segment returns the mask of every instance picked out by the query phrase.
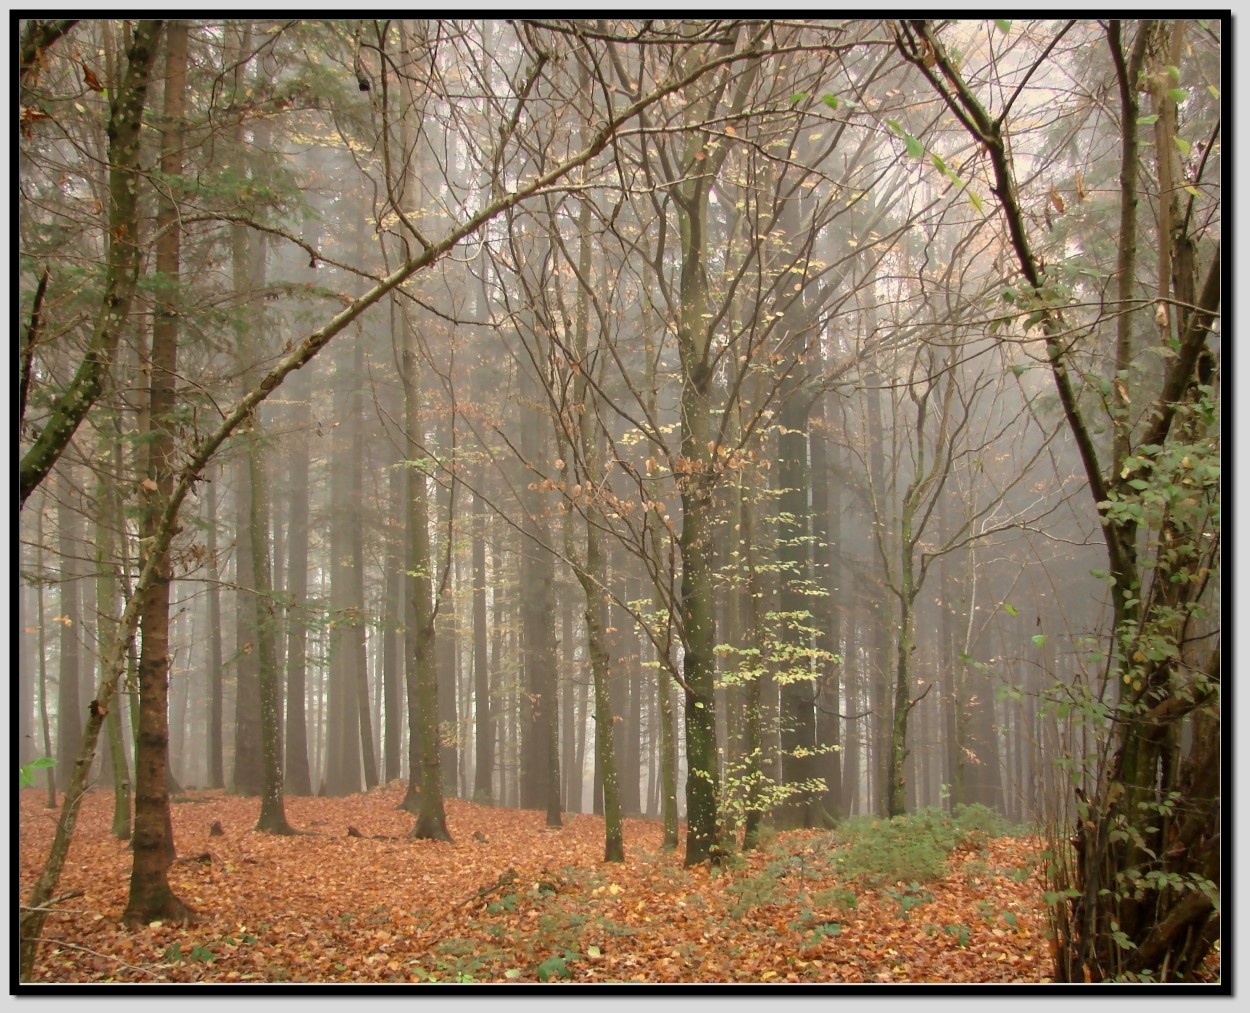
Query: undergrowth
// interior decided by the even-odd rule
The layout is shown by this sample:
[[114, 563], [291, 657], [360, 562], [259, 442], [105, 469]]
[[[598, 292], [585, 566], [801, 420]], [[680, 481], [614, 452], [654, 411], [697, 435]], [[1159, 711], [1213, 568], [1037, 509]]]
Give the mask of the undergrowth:
[[992, 809], [980, 805], [957, 806], [952, 813], [930, 808], [888, 819], [856, 817], [843, 822], [822, 845], [832, 854], [833, 866], [840, 878], [868, 887], [892, 886], [899, 883], [925, 883], [939, 878], [945, 873], [951, 853], [958, 849], [977, 850], [994, 838], [1014, 835], [1020, 831]]

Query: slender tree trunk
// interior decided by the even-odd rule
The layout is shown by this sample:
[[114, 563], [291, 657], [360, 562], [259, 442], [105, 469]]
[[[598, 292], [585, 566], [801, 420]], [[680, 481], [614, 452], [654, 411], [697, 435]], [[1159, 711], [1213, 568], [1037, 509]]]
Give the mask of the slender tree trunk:
[[208, 681], [209, 703], [207, 716], [208, 788], [225, 788], [223, 744], [224, 740], [224, 708], [222, 623], [219, 562], [217, 539], [218, 517], [217, 482], [209, 480], [205, 502], [206, 515], [207, 591], [209, 624], [208, 637]]
[[287, 696], [285, 730], [285, 789], [289, 794], [305, 796], [313, 794], [309, 760], [306, 701], [307, 681], [309, 515], [309, 429], [312, 424], [310, 378], [305, 370], [293, 377], [291, 397], [295, 407], [292, 416], [293, 443], [289, 448], [289, 500], [287, 589], [290, 606], [287, 628]]
[[81, 527], [83, 515], [68, 501], [72, 485], [65, 471], [64, 480], [58, 480], [58, 544], [61, 560], [61, 578], [59, 586], [60, 613], [58, 626], [59, 654], [57, 701], [56, 772], [58, 785], [63, 792], [68, 786], [72, 775], [73, 761], [80, 747], [83, 719], [80, 698], [80, 651], [79, 638], [83, 619], [80, 600], [82, 568], [76, 560], [84, 546]]
[[777, 556], [782, 569], [779, 603], [784, 625], [783, 642], [793, 659], [781, 677], [780, 704], [783, 783], [794, 792], [777, 811], [776, 820], [782, 828], [811, 828], [819, 823], [818, 793], [810, 786], [818, 776], [814, 700], [813, 641], [809, 591], [811, 584], [811, 514], [809, 503], [811, 472], [808, 461], [809, 404], [801, 387], [787, 385], [780, 414], [779, 465], [778, 473], [780, 517]]
[[17, 605], [16, 626], [17, 634], [15, 638], [18, 655], [18, 766], [24, 766], [41, 755], [51, 755], [46, 753], [40, 754], [35, 737], [35, 673], [37, 669], [34, 646], [36, 639], [30, 635], [30, 626], [27, 607], [27, 572], [19, 557], [19, 578], [16, 590]]
[[[641, 770], [642, 680], [640, 644], [632, 618], [622, 608], [618, 622], [625, 633], [623, 640], [629, 653], [625, 659], [629, 708], [624, 724], [625, 740], [622, 758], [623, 778], [621, 793], [621, 806], [623, 811], [632, 815], [642, 813], [641, 788]], [[631, 574], [627, 579], [626, 600], [635, 601], [641, 599], [641, 589]]]
[[[418, 758], [420, 788], [419, 797], [415, 799], [417, 818], [411, 835], [416, 838], [451, 842], [444, 809], [441, 746], [439, 731], [439, 693], [436, 642], [436, 602], [432, 585], [435, 578], [429, 529], [428, 484], [425, 469], [430, 460], [418, 444], [424, 431], [421, 414], [419, 372], [419, 344], [415, 326], [406, 318], [402, 366], [405, 403], [406, 456], [409, 476], [407, 522], [409, 553], [409, 622], [414, 630], [415, 652], [408, 679], [410, 738], [410, 753]], [[409, 802], [417, 775], [410, 771]]]
[[[47, 629], [48, 621], [45, 603], [44, 534], [45, 509], [40, 509], [36, 514], [36, 565], [37, 581], [36, 588], [38, 672], [38, 707], [43, 746], [43, 755], [50, 758], [54, 757], [48, 701], [48, 683], [47, 660], [48, 656]], [[45, 769], [47, 795], [45, 808], [52, 809], [57, 808], [57, 783], [55, 766]], [[46, 491], [40, 494], [40, 506], [47, 503]]]
[[561, 766], [564, 774], [562, 785], [562, 805], [565, 812], [580, 812], [580, 774], [576, 762], [576, 710], [577, 674], [575, 624], [572, 588], [568, 588], [560, 595], [562, 670], [564, 674], [560, 692], [562, 737], [561, 742]]
[[[872, 760], [869, 770], [871, 795], [875, 812], [884, 816], [888, 811], [890, 757], [889, 742], [891, 723], [889, 684], [889, 610], [883, 593], [872, 604], [873, 623], [872, 658], [869, 666], [871, 721], [870, 755]], [[886, 481], [881, 404], [881, 376], [871, 372], [865, 380], [868, 385], [866, 421], [869, 443], [869, 471], [876, 501], [872, 523], [880, 527], [886, 524]], [[875, 537], [886, 538], [886, 532], [880, 531]]]
[[[331, 468], [331, 567], [331, 660], [327, 698], [325, 793], [336, 798], [361, 791], [360, 720], [357, 686], [358, 643], [363, 631], [363, 603], [355, 596], [359, 582], [354, 579], [355, 547], [360, 524], [359, 491], [348, 467]], [[335, 461], [347, 461], [353, 452], [353, 435], [360, 414], [359, 383], [353, 351], [349, 348], [339, 355], [335, 375], [339, 386], [335, 399], [335, 417], [341, 424], [332, 437], [332, 455]]]
[[[765, 814], [759, 792], [764, 777], [763, 760], [763, 719], [761, 703], [764, 676], [760, 673], [747, 681], [745, 688], [744, 736], [743, 749], [746, 758], [745, 773], [747, 788], [743, 826], [743, 851], [757, 848]], [[751, 488], [745, 483], [739, 488], [740, 502], [739, 512], [741, 535], [740, 545], [745, 566], [745, 585], [741, 592], [742, 642], [744, 649], [755, 652], [757, 658], [765, 657], [765, 639], [761, 614], [763, 593], [758, 573], [754, 518], [755, 506]]]
[[809, 435], [813, 528], [813, 579], [820, 592], [811, 604], [816, 630], [815, 644], [822, 673], [815, 701], [817, 726], [816, 735], [820, 756], [815, 765], [826, 786], [821, 803], [827, 819], [837, 821], [845, 814], [841, 793], [841, 718], [842, 697], [840, 683], [845, 663], [842, 656], [840, 575], [836, 552], [842, 537], [840, 491], [833, 481], [830, 454], [830, 419], [825, 396], [817, 400]]
[[[354, 604], [350, 649], [354, 657], [352, 667], [353, 681], [349, 693], [348, 711], [355, 714], [347, 719], [359, 722], [359, 754], [354, 763], [363, 762], [364, 788], [370, 790], [378, 785], [378, 771], [371, 717], [367, 647], [367, 605], [365, 593], [364, 532], [364, 510], [360, 498], [364, 489], [364, 460], [365, 454], [360, 392], [353, 390], [349, 437], [350, 441], [349, 479], [353, 493], [352, 513], [355, 519], [350, 531], [351, 566], [348, 577], [351, 598]], [[364, 340], [354, 342], [355, 359], [353, 373], [357, 383], [364, 382]], [[363, 262], [364, 250], [359, 251]]]
[[[157, 576], [144, 592], [140, 628], [143, 643], [139, 666], [140, 702], [140, 731], [136, 754], [137, 783], [135, 801], [134, 856], [128, 902], [122, 918], [130, 926], [161, 918], [177, 922], [189, 921], [194, 913], [172, 891], [166, 874], [175, 854], [166, 777], [168, 756], [167, 697], [170, 659], [169, 622], [171, 563], [168, 547], [156, 557]], [[174, 410], [176, 406], [180, 235], [177, 206], [167, 196], [158, 196], [156, 271], [162, 280], [161, 290], [172, 294], [166, 299], [157, 299], [152, 334], [147, 482], [142, 485], [147, 498], [141, 523], [143, 536], [153, 545], [164, 504], [172, 495], [176, 458]], [[187, 22], [176, 20], [169, 23], [166, 43], [165, 128], [162, 135], [162, 173], [171, 178], [181, 174], [182, 130], [187, 64]]]
[[387, 549], [385, 568], [385, 599], [382, 656], [382, 695], [384, 703], [383, 734], [383, 779], [388, 784], [402, 776], [401, 745], [403, 726], [402, 588], [404, 551], [402, 538], [405, 494], [407, 484], [404, 469], [395, 462], [390, 466], [389, 497], [390, 506], [386, 523]]
[[255, 416], [250, 427], [251, 497], [252, 505], [250, 531], [254, 569], [256, 577], [257, 649], [262, 757], [261, 809], [256, 829], [271, 833], [286, 835], [294, 833], [285, 816], [282, 756], [281, 697], [276, 652], [277, 624], [269, 563], [269, 496], [263, 438], [259, 418]]
[[[492, 711], [493, 701], [490, 684], [487, 625], [487, 591], [486, 542], [488, 513], [480, 492], [475, 499], [477, 508], [473, 520], [472, 538], [473, 626], [473, 678], [475, 713], [475, 759], [473, 800], [489, 804], [493, 798], [492, 777], [494, 769], [495, 723]], [[480, 489], [485, 479], [485, 467], [479, 469], [478, 481]]]
[[[236, 656], [235, 741], [232, 791], [249, 796], [260, 795], [263, 783], [263, 759], [258, 654], [260, 596], [269, 592], [258, 587], [250, 528], [253, 521], [252, 456], [258, 452], [258, 442], [245, 433], [242, 452], [236, 459], [235, 544], [236, 576]], [[260, 312], [256, 289], [263, 287], [265, 271], [264, 235], [253, 236], [244, 224], [235, 224], [231, 230], [232, 282], [239, 303], [235, 325], [240, 397], [250, 390], [259, 371], [260, 325], [252, 318]], [[237, 50], [239, 58], [235, 68], [235, 93], [241, 97], [250, 86], [247, 71], [253, 34], [250, 23], [243, 22]], [[242, 118], [236, 124], [232, 140], [241, 176], [249, 172]], [[258, 120], [257, 129], [266, 132], [269, 128]]]

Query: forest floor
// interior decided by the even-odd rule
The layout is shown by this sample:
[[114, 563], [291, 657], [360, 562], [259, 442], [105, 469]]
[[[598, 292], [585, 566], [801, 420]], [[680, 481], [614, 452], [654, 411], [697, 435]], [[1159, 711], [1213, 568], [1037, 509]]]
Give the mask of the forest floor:
[[[175, 797], [172, 819], [179, 857], [168, 874], [175, 893], [197, 911], [197, 922], [187, 926], [156, 922], [132, 932], [118, 921], [127, 900], [131, 862], [127, 844], [109, 835], [112, 793], [93, 789], [84, 803], [58, 893], [64, 897], [47, 923], [34, 977], [35, 982], [571, 982], [1041, 983], [1050, 973], [1038, 841], [1017, 837], [981, 838], [952, 850], [933, 879], [868, 886], [843, 874], [837, 831], [797, 831], [767, 835], [761, 849], [732, 857], [722, 868], [683, 868], [681, 851], [663, 851], [659, 822], [625, 820], [626, 863], [603, 863], [603, 818], [569, 814], [562, 829], [547, 829], [541, 812], [487, 807], [454, 799], [445, 804], [454, 845], [410, 839], [414, 817], [396, 808], [403, 791], [398, 784], [347, 798], [291, 797], [285, 802], [288, 821], [308, 835], [281, 837], [255, 832], [259, 800], [199, 791]], [[58, 811], [45, 809], [43, 790], [20, 792], [20, 888], [23, 901], [44, 862]]]

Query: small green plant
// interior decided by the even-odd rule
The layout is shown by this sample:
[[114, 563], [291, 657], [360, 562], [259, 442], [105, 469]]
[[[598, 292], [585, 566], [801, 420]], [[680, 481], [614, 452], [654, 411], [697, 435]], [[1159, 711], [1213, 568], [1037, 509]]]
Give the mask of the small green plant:
[[886, 888], [883, 893], [898, 903], [901, 917], [906, 921], [909, 917], [911, 910], [922, 905], [932, 902], [934, 896], [915, 881], [900, 888]]
[[813, 896], [812, 901], [815, 908], [823, 910], [830, 910], [848, 912], [856, 910], [858, 906], [858, 897], [854, 890], [846, 887], [836, 887], [817, 891]]
[[824, 921], [813, 924], [789, 926], [796, 931], [808, 930], [803, 943], [804, 948], [818, 945], [826, 939], [833, 938], [840, 936], [842, 931], [841, 924], [835, 921]]
[[955, 936], [958, 946], [962, 948], [967, 947], [970, 941], [971, 933], [970, 929], [966, 924], [960, 923], [955, 923], [942, 926], [942, 931]]
[[541, 962], [536, 969], [536, 976], [540, 982], [547, 982], [554, 978], [567, 979], [572, 979], [572, 972], [569, 966], [570, 961], [576, 960], [581, 955], [571, 951], [566, 951], [561, 955], [552, 955]]
[[30, 762], [19, 767], [19, 788], [25, 788], [34, 786], [34, 770], [47, 769], [55, 766], [55, 761], [52, 757], [37, 757]]
[[202, 944], [194, 944], [188, 953], [184, 953], [180, 942], [174, 942], [163, 951], [164, 960], [169, 963], [176, 963], [189, 960], [204, 963], [211, 963], [215, 961], [216, 955], [210, 948]]

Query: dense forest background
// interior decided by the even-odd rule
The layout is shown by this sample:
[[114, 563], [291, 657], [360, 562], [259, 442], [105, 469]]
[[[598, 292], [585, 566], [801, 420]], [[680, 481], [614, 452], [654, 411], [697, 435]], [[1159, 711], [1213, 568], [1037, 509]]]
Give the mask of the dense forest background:
[[263, 797], [262, 828], [286, 833], [285, 795], [343, 796], [402, 780], [419, 836], [449, 837], [443, 798], [607, 817], [606, 858], [619, 857], [621, 816], [654, 816], [693, 865], [751, 845], [761, 827], [829, 826], [849, 816], [981, 805], [1050, 833], [1060, 956], [1076, 980], [1154, 968], [1165, 951], [1183, 977], [1218, 937], [1220, 680], [1220, 302], [1222, 30], [1220, 21], [396, 21], [21, 21], [17, 177], [20, 485], [16, 727], [20, 763], [70, 812], [86, 782], [115, 787], [114, 833], [136, 840], [135, 916], [168, 906], [168, 794], [196, 785]]

